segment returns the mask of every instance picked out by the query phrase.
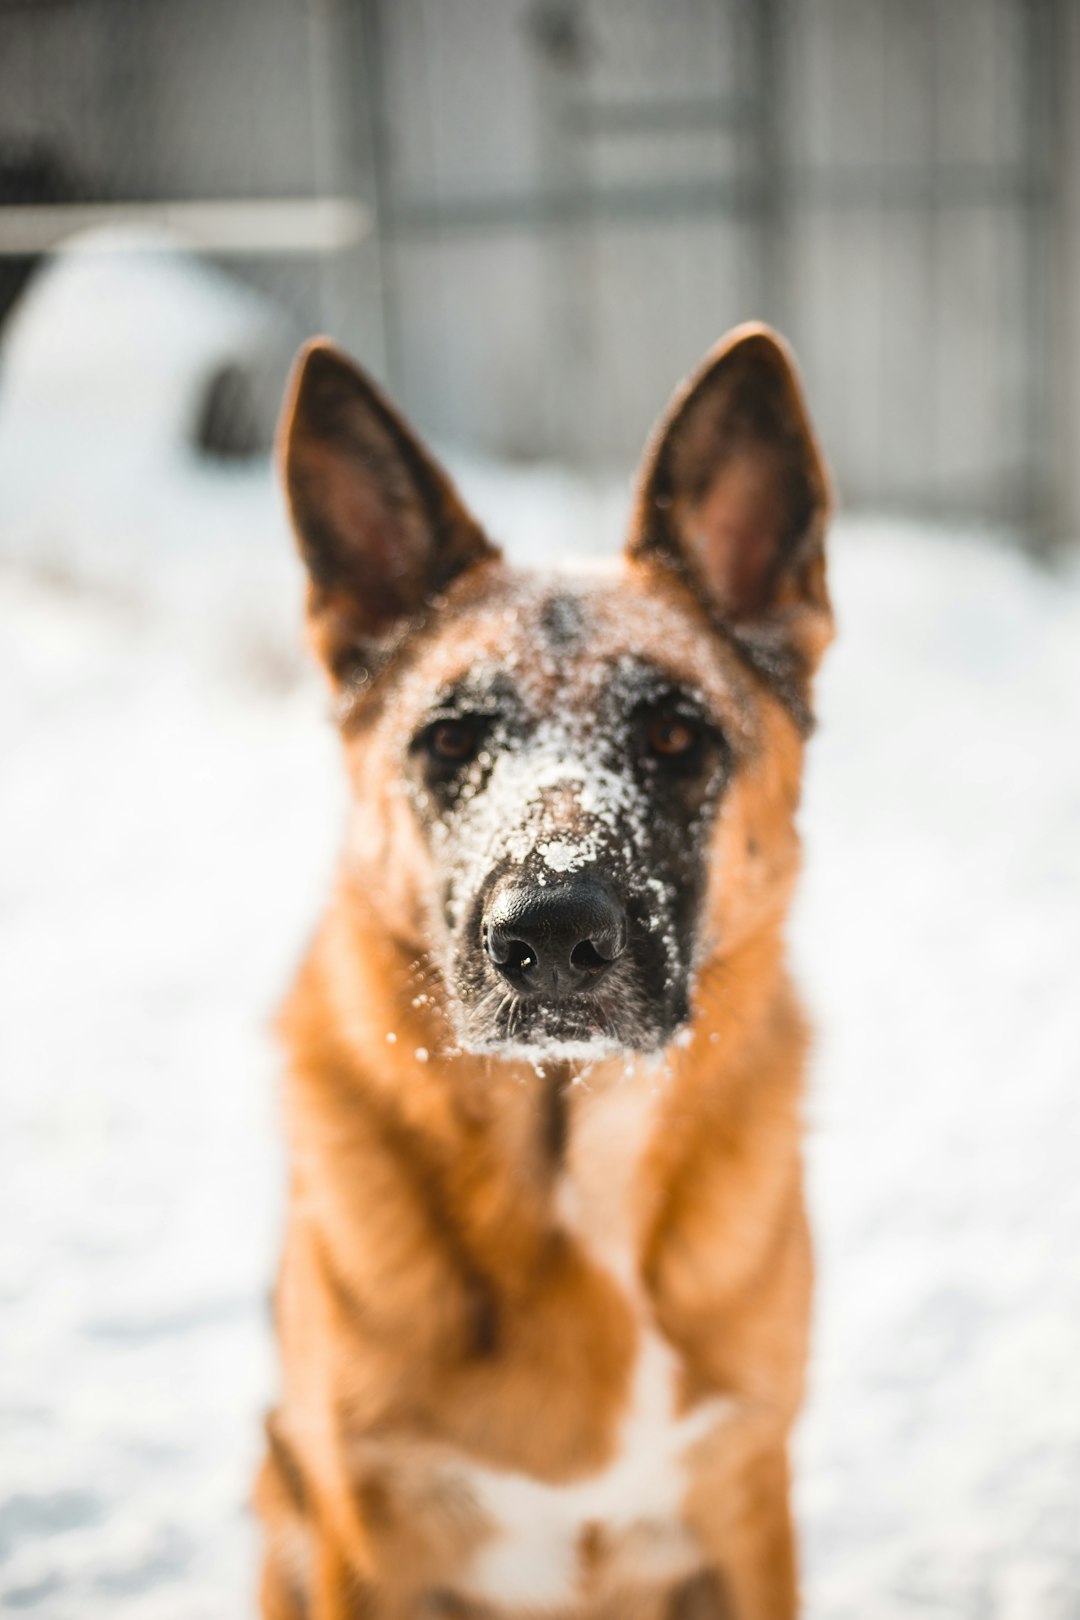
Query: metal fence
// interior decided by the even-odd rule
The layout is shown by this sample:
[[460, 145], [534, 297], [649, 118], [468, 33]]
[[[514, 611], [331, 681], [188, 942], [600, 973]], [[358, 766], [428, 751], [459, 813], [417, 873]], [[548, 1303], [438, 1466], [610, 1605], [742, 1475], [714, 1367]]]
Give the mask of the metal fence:
[[1046, 523], [1050, 493], [1047, 422], [1051, 376], [1048, 243], [1055, 201], [1053, 7], [1030, 0], [731, 0], [721, 4], [689, 0], [443, 6], [432, 0], [397, 6], [373, 3], [383, 97], [382, 227], [391, 242], [394, 298], [388, 313], [402, 386], [446, 433], [465, 420], [471, 435], [511, 453], [538, 445], [557, 456], [619, 461], [631, 454], [674, 377], [730, 322], [757, 315], [776, 321], [795, 341], [847, 495], [855, 501]]
[[0, 0], [0, 243], [9, 293], [29, 259], [15, 249], [45, 246], [60, 203], [184, 204], [180, 223], [289, 310], [297, 329], [329, 325], [380, 371], [430, 432], [494, 454], [625, 466], [678, 374], [731, 322], [761, 315], [792, 336], [845, 494], [851, 502], [1007, 519], [1043, 531], [1053, 522], [1056, 372], [1054, 246], [1069, 155], [1059, 124], [1067, 0], [616, 0], [135, 0]]

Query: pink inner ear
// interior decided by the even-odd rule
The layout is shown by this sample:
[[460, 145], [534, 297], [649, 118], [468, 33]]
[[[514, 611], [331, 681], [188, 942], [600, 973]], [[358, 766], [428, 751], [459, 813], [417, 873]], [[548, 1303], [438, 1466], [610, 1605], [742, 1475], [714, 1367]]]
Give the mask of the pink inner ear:
[[678, 518], [683, 540], [705, 587], [722, 608], [734, 616], [754, 615], [767, 605], [789, 518], [783, 465], [776, 451], [765, 444], [744, 444], [735, 447], [698, 502], [686, 503]]
[[403, 514], [394, 512], [367, 475], [358, 472], [351, 459], [336, 448], [313, 444], [306, 447], [305, 458], [312, 485], [320, 491], [323, 523], [339, 538], [361, 579], [395, 581], [416, 568], [421, 559], [410, 554], [415, 548], [415, 539]]
[[295, 479], [291, 495], [302, 538], [313, 533], [328, 538], [336, 577], [334, 583], [324, 580], [320, 601], [326, 610], [333, 595], [339, 616], [349, 624], [351, 635], [380, 636], [394, 621], [415, 610], [423, 593], [422, 583], [428, 555], [425, 519], [408, 493], [399, 500], [377, 483], [372, 472], [354, 453], [335, 444], [309, 439], [295, 449], [294, 462], [303, 466], [303, 477]]

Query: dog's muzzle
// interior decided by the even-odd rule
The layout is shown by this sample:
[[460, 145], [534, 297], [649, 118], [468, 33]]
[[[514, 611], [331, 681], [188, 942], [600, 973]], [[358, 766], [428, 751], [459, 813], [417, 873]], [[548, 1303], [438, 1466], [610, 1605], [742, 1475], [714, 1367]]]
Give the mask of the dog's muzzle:
[[583, 873], [554, 884], [541, 885], [508, 875], [495, 886], [483, 916], [481, 930], [483, 949], [496, 971], [518, 994], [555, 999], [593, 992], [626, 950], [628, 929], [625, 907], [599, 878]]

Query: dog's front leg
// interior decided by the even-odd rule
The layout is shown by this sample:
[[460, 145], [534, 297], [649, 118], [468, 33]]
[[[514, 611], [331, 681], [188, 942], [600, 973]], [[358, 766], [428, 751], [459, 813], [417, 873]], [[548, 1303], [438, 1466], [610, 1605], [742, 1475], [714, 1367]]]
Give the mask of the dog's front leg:
[[333, 1529], [327, 1526], [313, 1527], [314, 1540], [310, 1590], [307, 1604], [299, 1613], [303, 1620], [411, 1620], [411, 1612], [388, 1593], [373, 1586], [352, 1568]]
[[358, 1575], [347, 1559], [332, 1529], [322, 1527], [318, 1533], [310, 1607], [304, 1612], [304, 1620], [416, 1620], [417, 1608], [415, 1600], [401, 1594], [396, 1595], [382, 1586], [377, 1587]]
[[368, 1620], [370, 1609], [364, 1598], [332, 1532], [320, 1526], [314, 1563], [312, 1600], [310, 1610], [312, 1620]]
[[339, 1536], [300, 1469], [295, 1455], [285, 1440], [275, 1415], [267, 1423], [268, 1447], [256, 1486], [255, 1504], [264, 1524], [266, 1542], [260, 1590], [261, 1620], [399, 1620], [395, 1611], [357, 1577], [344, 1553]]
[[280, 1434], [275, 1414], [267, 1418], [267, 1447], [255, 1486], [254, 1504], [263, 1524], [265, 1544], [259, 1594], [259, 1610], [262, 1620], [309, 1620], [315, 1539], [309, 1493], [293, 1452]]
[[733, 1494], [719, 1516], [709, 1540], [717, 1579], [727, 1604], [721, 1612], [732, 1620], [795, 1620], [799, 1608], [795, 1540], [789, 1504], [789, 1468], [784, 1447], [761, 1451], [748, 1460]]

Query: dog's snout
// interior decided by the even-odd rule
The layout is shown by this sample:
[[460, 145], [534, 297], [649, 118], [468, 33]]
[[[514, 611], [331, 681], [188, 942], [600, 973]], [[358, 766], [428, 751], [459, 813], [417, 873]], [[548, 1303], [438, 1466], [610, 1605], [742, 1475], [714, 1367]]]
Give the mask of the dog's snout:
[[482, 921], [482, 947], [499, 974], [519, 993], [559, 996], [592, 990], [625, 951], [628, 932], [624, 907], [597, 878], [583, 875], [555, 885], [541, 887], [533, 883], [507, 882], [497, 887]]

